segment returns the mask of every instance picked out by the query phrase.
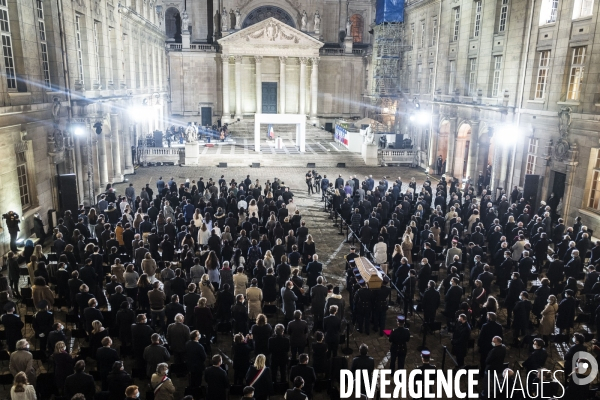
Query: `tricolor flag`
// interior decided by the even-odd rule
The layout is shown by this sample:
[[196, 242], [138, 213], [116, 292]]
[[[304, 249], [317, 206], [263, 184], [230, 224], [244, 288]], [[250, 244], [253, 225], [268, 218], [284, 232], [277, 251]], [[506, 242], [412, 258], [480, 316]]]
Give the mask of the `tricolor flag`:
[[270, 123], [268, 126], [267, 135], [267, 139], [274, 139], [274, 132], [273, 127]]

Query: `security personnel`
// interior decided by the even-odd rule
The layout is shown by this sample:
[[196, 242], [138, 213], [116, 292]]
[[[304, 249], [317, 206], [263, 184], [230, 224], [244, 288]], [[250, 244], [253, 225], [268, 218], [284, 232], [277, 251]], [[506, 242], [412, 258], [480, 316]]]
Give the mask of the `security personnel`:
[[396, 369], [396, 360], [398, 360], [398, 369], [404, 369], [407, 352], [407, 343], [410, 339], [410, 333], [409, 329], [405, 327], [405, 316], [400, 314], [397, 318], [397, 328], [392, 331], [389, 340], [391, 344], [390, 349], [390, 353], [391, 357], [390, 362], [390, 367], [393, 373]]
[[379, 331], [379, 335], [383, 337], [383, 331], [385, 328], [386, 313], [388, 308], [388, 300], [391, 294], [391, 288], [388, 286], [389, 282], [389, 278], [386, 276], [384, 276], [381, 288], [373, 294], [373, 302], [374, 316], [373, 314], [374, 325]]
[[350, 262], [352, 261], [356, 258], [360, 257], [360, 255], [356, 253], [356, 249], [354, 246], [350, 248], [350, 253], [345, 256], [346, 262], [346, 270], [350, 269], [351, 268], [355, 268], [355, 266]]
[[[424, 378], [425, 371], [428, 370], [433, 370], [437, 369], [435, 365], [430, 364], [431, 355], [430, 351], [426, 350], [422, 350], [424, 351], [421, 351], [421, 355], [422, 365], [416, 368], [420, 370], [421, 369], [422, 373], [421, 375], [417, 375], [415, 379], [415, 384], [418, 380], [419, 381], [423, 382]], [[430, 392], [434, 393], [435, 389], [432, 387]], [[418, 398], [414, 397], [413, 399], [415, 400]], [[425, 398], [424, 395], [423, 397], [419, 397], [421, 398]]]
[[373, 300], [373, 295], [372, 291], [368, 289], [364, 280], [359, 280], [360, 289], [354, 294], [354, 298], [353, 298], [355, 306], [354, 311], [356, 313], [358, 326], [357, 331], [363, 333], [363, 329], [365, 334], [369, 335], [370, 331], [370, 318]]

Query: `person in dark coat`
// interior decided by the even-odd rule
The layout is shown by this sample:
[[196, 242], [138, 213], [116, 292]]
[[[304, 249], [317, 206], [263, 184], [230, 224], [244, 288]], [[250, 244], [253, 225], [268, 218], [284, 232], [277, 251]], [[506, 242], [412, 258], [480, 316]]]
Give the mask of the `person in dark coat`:
[[513, 327], [513, 345], [516, 346], [518, 345], [518, 337], [527, 332], [529, 328], [530, 314], [532, 309], [532, 305], [529, 300], [529, 296], [527, 292], [523, 291], [520, 295], [520, 300], [516, 302], [513, 309], [513, 313], [514, 319], [512, 329]]
[[275, 335], [268, 340], [268, 349], [271, 356], [271, 365], [272, 381], [277, 383], [277, 372], [280, 372], [280, 381], [285, 383], [287, 379], [286, 370], [288, 359], [288, 354], [290, 350], [290, 340], [283, 335], [285, 328], [283, 324], [277, 324], [275, 327]]
[[54, 365], [54, 381], [60, 393], [64, 392], [63, 391], [66, 378], [72, 374], [74, 369], [75, 361], [68, 352], [65, 341], [58, 341], [53, 348], [53, 353], [51, 357]]
[[4, 305], [4, 310], [7, 313], [0, 317], [0, 321], [4, 326], [5, 336], [7, 345], [9, 352], [14, 352], [16, 348], [16, 342], [23, 338], [22, 331], [24, 324], [21, 319], [19, 315], [15, 313], [16, 304], [12, 302], [9, 302]]
[[136, 323], [131, 326], [132, 344], [132, 348], [135, 359], [135, 368], [145, 370], [144, 351], [147, 346], [151, 345], [151, 337], [154, 331], [147, 323], [146, 314], [138, 314], [136, 318]]
[[436, 289], [436, 285], [434, 281], [430, 280], [428, 283], [428, 289], [424, 291], [422, 302], [423, 311], [424, 317], [424, 321], [426, 324], [435, 322], [435, 316], [440, 304], [440, 292]]
[[115, 362], [119, 361], [119, 356], [116, 350], [110, 347], [113, 343], [111, 337], [104, 337], [102, 340], [102, 347], [96, 350], [96, 355], [97, 369], [99, 373], [102, 378], [102, 390], [108, 390], [108, 383], [107, 379], [108, 375], [112, 370]]
[[[368, 355], [368, 346], [364, 343], [359, 346], [359, 355], [353, 359], [350, 369], [354, 375], [355, 371], [363, 371], [367, 371], [369, 376], [371, 376], [375, 367], [375, 363], [373, 358]], [[360, 379], [359, 382], [359, 387], [356, 389], [363, 393], [364, 393], [364, 385], [360, 385]]]
[[579, 352], [583, 352], [587, 351], [585, 344], [585, 336], [580, 333], [574, 333], [573, 338], [575, 344], [571, 347], [569, 349], [564, 356], [565, 363], [564, 366], [564, 370], [566, 375], [570, 374], [573, 370], [573, 359], [575, 354]]
[[341, 319], [337, 316], [338, 310], [338, 305], [333, 305], [329, 307], [329, 315], [323, 319], [323, 329], [325, 336], [325, 342], [327, 345], [329, 350], [328, 357], [337, 357], [337, 352], [339, 344], [341, 327]]
[[574, 321], [576, 310], [576, 302], [573, 296], [574, 292], [568, 288], [565, 292], [565, 298], [559, 303], [558, 310], [556, 318], [556, 326], [561, 332], [566, 331], [568, 332], [574, 325]]
[[130, 374], [126, 371], [125, 371], [123, 363], [120, 361], [116, 361], [113, 365], [111, 372], [107, 375], [107, 383], [109, 395], [109, 400], [122, 400], [126, 390], [128, 386], [133, 385], [133, 380]]
[[503, 338], [503, 329], [501, 325], [497, 322], [497, 315], [493, 312], [487, 312], [487, 322], [483, 324], [480, 331], [477, 344], [479, 349], [480, 357], [480, 370], [484, 371], [483, 370], [486, 364], [486, 359], [487, 355], [492, 348], [491, 342], [494, 337], [498, 337]]
[[233, 353], [234, 385], [242, 385], [250, 364], [250, 358], [253, 347], [252, 335], [244, 335], [239, 333], [234, 336]]
[[316, 381], [316, 376], [314, 368], [308, 365], [309, 359], [308, 354], [304, 353], [298, 357], [299, 363], [291, 367], [290, 372], [290, 382], [295, 382], [296, 377], [302, 377], [304, 384], [303, 391], [310, 400], [313, 394], [313, 388]]
[[458, 322], [453, 333], [451, 343], [453, 347], [453, 353], [456, 357], [457, 367], [461, 367], [464, 366], [464, 359], [467, 353], [468, 347], [468, 342], [470, 338], [471, 334], [471, 328], [467, 321], [467, 316], [464, 314], [460, 314], [458, 318]]
[[227, 372], [221, 367], [222, 361], [222, 357], [219, 355], [213, 355], [211, 362], [211, 366], [207, 368], [204, 374], [204, 378], [207, 385], [206, 396], [205, 400], [221, 400], [227, 398], [227, 390], [230, 386]]
[[523, 363], [523, 367], [524, 367], [526, 371], [530, 371], [537, 370], [544, 367], [548, 356], [548, 352], [544, 349], [545, 343], [542, 339], [536, 338], [533, 342], [533, 348], [534, 350], [529, 356]]
[[[318, 260], [318, 255], [314, 254], [312, 257], [313, 262], [309, 262], [306, 268], [307, 276], [307, 284], [309, 289], [317, 284], [317, 278], [322, 275], [323, 265]], [[306, 382], [305, 385], [306, 388]]]
[[535, 297], [532, 309], [533, 314], [539, 319], [541, 319], [541, 313], [545, 307], [547, 303], [548, 297], [551, 295], [550, 282], [548, 278], [543, 278], [541, 281], [541, 286], [537, 289], [535, 293]]
[[203, 345], [199, 343], [200, 335], [199, 331], [195, 330], [190, 333], [190, 340], [185, 345], [185, 361], [189, 374], [189, 387], [197, 387], [202, 384], [202, 380], [205, 370], [205, 365], [207, 356]]
[[502, 342], [502, 337], [496, 336], [492, 339], [493, 347], [488, 353], [486, 358], [485, 369], [486, 375], [495, 372], [499, 377], [504, 369], [503, 365], [506, 355], [507, 348]]
[[90, 375], [84, 372], [85, 370], [85, 361], [80, 360], [75, 363], [74, 369], [75, 373], [66, 378], [64, 388], [64, 394], [66, 398], [71, 399], [75, 394], [80, 393], [84, 395], [86, 399], [94, 399], [96, 392], [96, 388], [94, 378]]
[[507, 310], [507, 329], [510, 329], [511, 325], [513, 308], [519, 299], [520, 294], [525, 288], [524, 282], [520, 279], [520, 275], [517, 271], [512, 274], [512, 278], [509, 284], [506, 298], [505, 302], [505, 306]]
[[451, 279], [451, 285], [445, 295], [445, 307], [444, 314], [448, 320], [448, 326], [452, 323], [455, 317], [455, 314], [459, 309], [463, 293], [463, 289], [458, 286], [459, 280], [460, 279], [455, 277]]
[[407, 353], [407, 344], [410, 339], [410, 331], [405, 326], [405, 315], [400, 315], [396, 317], [397, 327], [392, 332], [389, 337], [390, 347], [390, 368], [392, 371], [396, 371], [396, 359], [397, 363], [398, 369], [404, 369], [405, 361]]
[[550, 287], [552, 291], [556, 294], [555, 289], [559, 283], [563, 281], [564, 275], [564, 262], [560, 258], [559, 254], [555, 253], [553, 256], [553, 261], [549, 264], [548, 269], [546, 275], [550, 282]]
[[254, 363], [248, 370], [246, 376], [246, 385], [254, 387], [255, 391], [254, 398], [257, 400], [267, 400], [273, 393], [273, 385], [270, 368], [266, 366], [266, 355], [259, 354], [256, 358]]

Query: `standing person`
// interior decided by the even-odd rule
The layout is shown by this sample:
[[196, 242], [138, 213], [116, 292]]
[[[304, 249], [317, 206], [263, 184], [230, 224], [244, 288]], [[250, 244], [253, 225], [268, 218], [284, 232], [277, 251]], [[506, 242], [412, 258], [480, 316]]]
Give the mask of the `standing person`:
[[246, 385], [249, 386], [254, 387], [255, 391], [255, 400], [267, 400], [273, 392], [273, 385], [270, 368], [266, 366], [266, 356], [260, 353], [256, 358], [253, 366], [250, 366], [246, 375]]
[[390, 346], [390, 352], [391, 356], [390, 361], [390, 367], [392, 371], [396, 371], [396, 360], [398, 360], [398, 369], [404, 369], [407, 350], [407, 344], [410, 339], [410, 331], [405, 326], [405, 315], [400, 315], [396, 317], [397, 323], [397, 328], [393, 330], [389, 338]]
[[18, 251], [17, 244], [17, 237], [20, 230], [19, 226], [20, 222], [20, 218], [18, 214], [13, 211], [9, 211], [8, 213], [2, 215], [2, 218], [6, 220], [6, 225], [8, 229], [10, 236], [10, 248], [13, 253], [15, 253]]
[[288, 323], [287, 332], [290, 337], [291, 354], [292, 360], [296, 360], [296, 356], [303, 353], [307, 342], [308, 334], [308, 323], [302, 319], [302, 313], [299, 309], [294, 312], [294, 320]]
[[25, 339], [20, 339], [16, 345], [16, 351], [13, 351], [10, 356], [9, 369], [12, 375], [15, 376], [20, 372], [24, 372], [26, 375], [29, 382], [34, 385], [36, 381], [36, 372], [34, 365], [33, 355], [29, 352], [29, 342]]
[[306, 173], [305, 178], [305, 180], [307, 185], [308, 191], [308, 195], [310, 195], [314, 193], [313, 184], [313, 176], [311, 171], [310, 170]]
[[0, 317], [0, 321], [4, 326], [6, 341], [9, 352], [14, 352], [16, 348], [17, 341], [22, 340], [22, 329], [24, 325], [19, 315], [15, 314], [15, 310], [16, 306], [14, 302], [10, 301], [4, 305], [4, 310], [7, 313]]
[[205, 400], [221, 400], [227, 398], [227, 392], [226, 392], [230, 385], [227, 373], [221, 366], [222, 362], [222, 357], [219, 355], [214, 355], [211, 360], [211, 366], [207, 368], [204, 374], [205, 380], [207, 384], [206, 396]]
[[174, 398], [173, 394], [174, 394], [176, 390], [171, 380], [167, 375], [169, 367], [167, 363], [159, 363], [156, 368], [156, 372], [152, 375], [151, 380], [151, 386], [154, 392], [154, 400], [173, 400]]
[[464, 366], [464, 359], [467, 353], [468, 349], [468, 342], [470, 338], [471, 332], [471, 328], [467, 321], [467, 316], [464, 314], [460, 314], [458, 318], [458, 322], [452, 337], [451, 343], [453, 346], [453, 352], [456, 357], [457, 364], [457, 368], [460, 368]]
[[309, 359], [308, 354], [304, 353], [299, 355], [298, 359], [300, 363], [290, 368], [290, 381], [295, 383], [296, 377], [302, 377], [304, 384], [304, 391], [309, 399], [313, 398], [312, 397], [312, 393], [314, 384], [316, 381], [316, 376], [314, 368], [308, 365]]
[[185, 345], [186, 366], [189, 372], [189, 387], [197, 387], [201, 385], [205, 369], [205, 364], [207, 356], [203, 345], [199, 343], [200, 335], [199, 331], [195, 330], [190, 333], [190, 340]]
[[339, 344], [339, 339], [341, 328], [341, 319], [336, 315], [338, 311], [338, 306], [332, 305], [329, 309], [329, 315], [323, 319], [323, 325], [325, 336], [325, 343], [327, 344], [329, 351], [329, 357], [337, 357], [337, 352]]
[[288, 360], [288, 355], [290, 348], [290, 340], [283, 335], [285, 328], [283, 324], [277, 324], [275, 327], [275, 335], [268, 340], [268, 349], [271, 356], [271, 363], [272, 381], [277, 383], [277, 373], [279, 370], [281, 382], [286, 382], [287, 378], [286, 371]]
[[26, 374], [20, 371], [14, 378], [14, 382], [11, 388], [10, 393], [12, 400], [36, 400], [36, 392], [34, 386], [29, 383]]

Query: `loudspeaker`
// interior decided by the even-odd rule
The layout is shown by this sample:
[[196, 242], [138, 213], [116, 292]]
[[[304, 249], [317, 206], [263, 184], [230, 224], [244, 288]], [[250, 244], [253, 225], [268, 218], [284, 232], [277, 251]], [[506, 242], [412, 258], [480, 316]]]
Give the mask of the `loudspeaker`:
[[58, 185], [60, 204], [60, 210], [62, 214], [63, 212], [70, 209], [74, 216], [77, 215], [78, 205], [77, 187], [76, 178], [76, 174], [65, 174], [61, 175], [58, 175]]
[[337, 163], [337, 168], [345, 168], [346, 166], [346, 164], [344, 163]]
[[529, 201], [532, 206], [535, 210], [538, 205], [538, 200], [542, 184], [542, 177], [539, 175], [525, 175], [525, 180], [523, 192], [523, 197], [527, 203]]
[[260, 168], [260, 163], [252, 163], [252, 168]]
[[220, 168], [227, 168], [227, 163], [225, 162], [220, 162], [218, 166]]
[[314, 163], [307, 163], [307, 168], [316, 168], [316, 164]]

